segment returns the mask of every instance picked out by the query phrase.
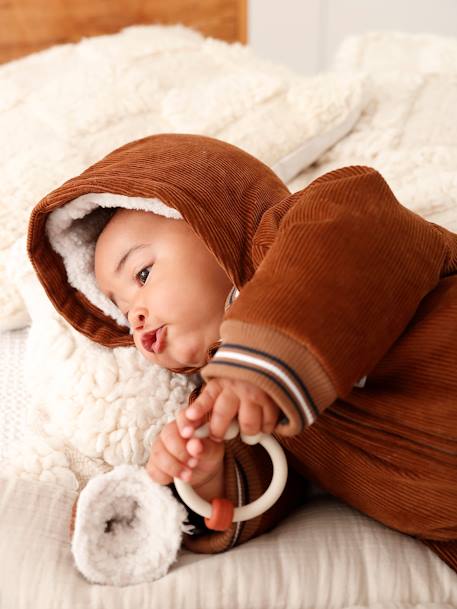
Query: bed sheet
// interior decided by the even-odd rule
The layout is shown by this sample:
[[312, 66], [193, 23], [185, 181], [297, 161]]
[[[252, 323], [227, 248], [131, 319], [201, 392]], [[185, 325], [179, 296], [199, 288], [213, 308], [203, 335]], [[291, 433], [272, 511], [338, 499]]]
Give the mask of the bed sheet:
[[294, 513], [271, 532], [223, 554], [209, 556], [183, 552], [166, 576], [154, 582], [121, 588], [89, 584], [75, 570], [68, 543], [68, 518], [76, 493], [63, 488], [31, 480], [7, 481], [0, 479], [0, 553], [2, 560], [0, 583], [2, 607], [18, 609], [109, 609], [144, 609], [157, 606], [161, 609], [302, 609], [340, 609], [354, 607], [376, 609], [449, 609], [457, 604], [457, 593], [451, 570], [419, 542], [390, 530], [330, 498], [317, 497], [304, 508]]

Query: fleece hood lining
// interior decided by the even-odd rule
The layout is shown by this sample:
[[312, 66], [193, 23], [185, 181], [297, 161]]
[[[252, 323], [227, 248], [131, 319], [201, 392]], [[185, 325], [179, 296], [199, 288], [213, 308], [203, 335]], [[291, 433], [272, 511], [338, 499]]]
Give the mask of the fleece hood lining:
[[122, 208], [152, 212], [169, 218], [183, 219], [182, 215], [175, 209], [166, 205], [163, 201], [156, 198], [151, 198], [132, 197], [108, 193], [88, 193], [77, 198], [50, 213], [46, 226], [46, 233], [52, 248], [61, 256], [66, 270], [69, 284], [80, 292], [106, 315], [113, 319], [121, 326], [130, 328], [126, 318], [108, 297], [104, 295], [98, 287], [95, 278], [94, 268], [95, 246], [98, 237], [113, 214], [113, 208]]

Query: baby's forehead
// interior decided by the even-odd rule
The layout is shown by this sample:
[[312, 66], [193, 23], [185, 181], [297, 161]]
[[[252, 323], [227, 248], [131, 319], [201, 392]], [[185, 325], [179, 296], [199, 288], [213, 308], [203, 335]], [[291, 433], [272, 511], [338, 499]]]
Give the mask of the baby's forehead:
[[120, 233], [127, 234], [135, 231], [135, 229], [140, 229], [144, 224], [144, 220], [146, 219], [150, 222], [155, 214], [152, 212], [147, 212], [140, 210], [136, 210], [120, 208], [116, 208], [112, 216], [110, 216], [98, 237], [97, 242], [115, 234]]
[[148, 212], [141, 210], [121, 208], [116, 208], [112, 216], [108, 221], [107, 226], [111, 224], [120, 222], [125, 223], [130, 223], [135, 222], [136, 218], [154, 215], [152, 212]]
[[103, 249], [104, 250], [117, 240], [121, 239], [124, 241], [129, 241], [132, 237], [134, 233], [133, 227], [131, 226], [133, 218], [132, 210], [125, 210], [121, 209], [115, 211], [113, 215], [109, 217], [99, 233], [95, 241], [95, 257], [97, 257]]
[[107, 220], [99, 234], [96, 240], [95, 247], [97, 253], [99, 249], [110, 249], [118, 247], [126, 247], [134, 245], [138, 242], [144, 243], [148, 242], [155, 243], [167, 241], [168, 245], [173, 243], [178, 244], [182, 241], [189, 239], [189, 231], [197, 239], [189, 224], [182, 218], [171, 217], [161, 213], [140, 209], [116, 208]]

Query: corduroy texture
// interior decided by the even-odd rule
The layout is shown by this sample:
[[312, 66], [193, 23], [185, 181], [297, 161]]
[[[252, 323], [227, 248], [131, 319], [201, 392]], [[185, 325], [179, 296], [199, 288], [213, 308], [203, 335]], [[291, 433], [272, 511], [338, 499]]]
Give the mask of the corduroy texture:
[[386, 355], [371, 372], [364, 389], [355, 389], [343, 400], [338, 400], [319, 417], [315, 424], [299, 435], [282, 442], [293, 455], [296, 467], [304, 475], [313, 479], [334, 495], [386, 525], [422, 540], [456, 571], [457, 563], [457, 276], [453, 275], [441, 280], [436, 288], [423, 301], [408, 328]]
[[[32, 213], [27, 247], [37, 273], [54, 305], [79, 331], [107, 346], [130, 344], [131, 338], [68, 284], [62, 261], [51, 249], [44, 232], [47, 214], [86, 192], [104, 192], [161, 199], [179, 212], [211, 250], [241, 293], [225, 314], [221, 329], [221, 344], [201, 373], [204, 382], [218, 376], [245, 379], [262, 388], [276, 401], [289, 420], [286, 430], [295, 436], [281, 440], [295, 469], [353, 506], [393, 528], [424, 540], [456, 569], [457, 504], [457, 236], [401, 206], [379, 173], [368, 167], [349, 167], [326, 174], [293, 196], [264, 164], [238, 149], [213, 139], [194, 136], [164, 135], [149, 138], [124, 146], [44, 198]], [[237, 497], [235, 462], [242, 471], [245, 497], [255, 497], [269, 482], [270, 470], [260, 452], [243, 445], [229, 449], [226, 460], [227, 496]], [[240, 526], [235, 543], [243, 542], [273, 526], [296, 500], [296, 480], [287, 487], [282, 499], [264, 515]], [[234, 532], [207, 535], [195, 542], [195, 551], [221, 551], [234, 545]], [[354, 388], [355, 382], [368, 374], [365, 388]]]
[[349, 167], [326, 174], [292, 197], [294, 205], [284, 216], [278, 230], [263, 219], [256, 237], [263, 245], [264, 259], [253, 257], [259, 269], [227, 313], [221, 326], [222, 346], [201, 373], [205, 381], [218, 376], [242, 379], [253, 382], [269, 393], [287, 415], [294, 414], [288, 429], [294, 433], [313, 422], [319, 414], [338, 397], [345, 397], [357, 381], [368, 373], [402, 333], [413, 316], [422, 298], [437, 285], [441, 277], [454, 272], [457, 261], [457, 235], [433, 225], [399, 204], [383, 178], [373, 168]]

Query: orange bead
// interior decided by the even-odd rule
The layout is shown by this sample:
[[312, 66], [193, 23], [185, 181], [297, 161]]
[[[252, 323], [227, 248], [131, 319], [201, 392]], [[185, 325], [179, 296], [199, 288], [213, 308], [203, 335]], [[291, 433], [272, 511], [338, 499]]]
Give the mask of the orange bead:
[[205, 518], [204, 520], [207, 527], [212, 530], [223, 531], [227, 530], [231, 525], [233, 521], [234, 508], [233, 504], [229, 499], [221, 498], [214, 498], [211, 503], [212, 505], [212, 513], [210, 518]]

